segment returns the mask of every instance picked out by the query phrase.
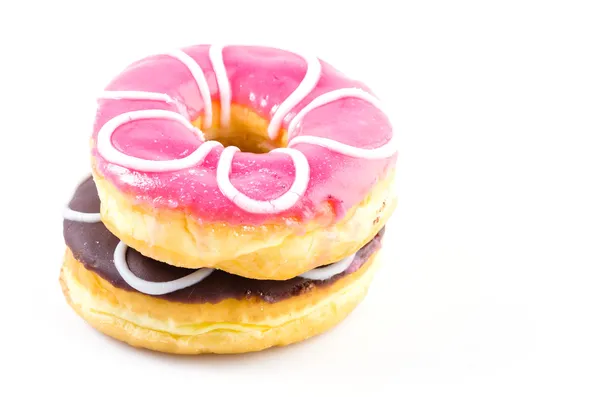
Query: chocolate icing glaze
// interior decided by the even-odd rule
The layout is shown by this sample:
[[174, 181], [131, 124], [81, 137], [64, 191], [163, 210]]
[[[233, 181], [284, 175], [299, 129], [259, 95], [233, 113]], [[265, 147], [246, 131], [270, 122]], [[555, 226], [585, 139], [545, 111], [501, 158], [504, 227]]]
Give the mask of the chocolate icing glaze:
[[[260, 280], [250, 279], [216, 270], [200, 283], [168, 294], [155, 297], [171, 301], [187, 303], [216, 303], [228, 298], [238, 299], [256, 297], [270, 303], [299, 295], [316, 287], [328, 285], [360, 268], [380, 247], [384, 228], [373, 239], [359, 250], [349, 268], [344, 272], [323, 281], [309, 280], [298, 277], [287, 280]], [[83, 264], [85, 268], [97, 274], [117, 288], [137, 292], [123, 280], [114, 266], [113, 255], [119, 240], [101, 223], [87, 223], [64, 220], [63, 231], [65, 241], [76, 259]], [[191, 273], [195, 270], [171, 266], [144, 256], [130, 247], [127, 251], [127, 262], [131, 271], [137, 276], [145, 280], [159, 282], [170, 281]], [[78, 187], [69, 205], [72, 210], [89, 213], [97, 213], [100, 209], [100, 202], [95, 184], [90, 176]]]

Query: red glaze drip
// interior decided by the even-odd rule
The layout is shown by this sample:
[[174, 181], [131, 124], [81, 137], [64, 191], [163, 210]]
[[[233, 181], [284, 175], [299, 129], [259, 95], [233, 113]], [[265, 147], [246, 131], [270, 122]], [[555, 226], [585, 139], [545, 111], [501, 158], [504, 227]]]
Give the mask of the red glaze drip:
[[[305, 153], [310, 167], [310, 180], [304, 196], [289, 210], [272, 214], [254, 214], [244, 211], [221, 193], [216, 183], [216, 167], [222, 148], [213, 149], [203, 163], [182, 170], [166, 172], [140, 172], [106, 162], [93, 147], [98, 172], [124, 193], [134, 197], [136, 202], [152, 205], [156, 208], [177, 209], [189, 213], [200, 221], [250, 225], [281, 222], [283, 217], [300, 221], [310, 220], [324, 202], [335, 203], [335, 220], [341, 218], [346, 211], [361, 202], [378, 180], [395, 164], [396, 156], [374, 160], [349, 157], [315, 145], [299, 144], [295, 148]], [[269, 121], [278, 106], [298, 87], [306, 72], [306, 62], [299, 55], [273, 48], [230, 46], [223, 49], [223, 57], [232, 92], [232, 102], [249, 108]], [[111, 91], [148, 91], [168, 94], [178, 102], [172, 103], [146, 100], [100, 99], [93, 135], [95, 139], [101, 127], [114, 116], [134, 110], [161, 109], [182, 112], [193, 121], [203, 112], [204, 104], [196, 82], [187, 68], [178, 60], [164, 54], [141, 60], [129, 66], [105, 88]], [[365, 101], [355, 98], [343, 98], [309, 112], [294, 131], [294, 136], [307, 135], [330, 138], [349, 145], [364, 148], [377, 148], [391, 140], [392, 127], [388, 118], [378, 109]], [[200, 140], [184, 126], [172, 121], [159, 119], [134, 121], [117, 128], [112, 138], [114, 147], [129, 155], [146, 159], [164, 160], [184, 157], [198, 147]], [[230, 179], [236, 188], [251, 198], [265, 200], [277, 198], [288, 190], [295, 178], [294, 166], [288, 155], [279, 153], [258, 154], [240, 152], [234, 156]], [[350, 79], [322, 60], [321, 78], [313, 91], [289, 112], [282, 123], [285, 129], [295, 115], [318, 95], [341, 88], [356, 87], [371, 92], [364, 84]], [[218, 101], [220, 93], [208, 54], [208, 44], [183, 49], [204, 71], [213, 101]]]

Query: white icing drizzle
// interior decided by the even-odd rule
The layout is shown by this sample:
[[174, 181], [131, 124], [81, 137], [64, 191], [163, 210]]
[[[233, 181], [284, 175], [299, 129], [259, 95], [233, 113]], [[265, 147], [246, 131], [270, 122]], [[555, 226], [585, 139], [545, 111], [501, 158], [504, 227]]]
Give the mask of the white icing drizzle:
[[211, 61], [216, 78], [219, 89], [220, 99], [220, 126], [223, 128], [228, 128], [230, 123], [231, 96], [232, 98], [230, 83], [224, 63], [223, 56], [223, 45], [212, 45], [209, 49], [209, 57]]
[[330, 278], [345, 271], [349, 268], [353, 261], [356, 254], [353, 254], [335, 263], [322, 267], [313, 269], [302, 274], [299, 277], [312, 280], [325, 280]]
[[200, 282], [212, 273], [215, 269], [206, 268], [200, 269], [181, 278], [166, 282], [152, 282], [144, 280], [136, 276], [129, 268], [126, 261], [126, 257], [127, 245], [120, 240], [114, 252], [114, 263], [117, 270], [125, 282], [135, 289], [143, 293], [150, 295], [162, 295], [186, 288]]
[[[310, 178], [310, 169], [306, 155], [291, 147], [302, 143], [317, 145], [348, 156], [367, 159], [380, 159], [392, 156], [397, 150], [394, 137], [380, 147], [372, 149], [357, 148], [328, 138], [312, 136], [299, 136], [291, 139], [287, 148], [276, 149], [271, 151], [289, 154], [292, 159], [295, 169], [295, 178], [289, 190], [276, 199], [267, 201], [251, 199], [235, 188], [229, 179], [233, 158], [239, 148], [231, 146], [224, 149], [218, 162], [216, 173], [216, 180], [221, 193], [245, 211], [260, 214], [282, 212], [294, 206], [305, 192]], [[165, 110], [139, 110], [124, 113], [108, 121], [98, 132], [97, 147], [100, 154], [109, 162], [140, 171], [157, 172], [176, 171], [202, 163], [210, 151], [221, 144], [216, 141], [206, 141], [188, 156], [180, 159], [159, 161], [142, 159], [130, 156], [117, 150], [112, 144], [111, 138], [116, 128], [131, 121], [154, 118], [178, 121], [197, 134], [204, 141], [203, 133], [191, 124], [187, 118], [178, 113]], [[321, 63], [317, 57], [301, 55], [307, 64], [306, 74], [296, 89], [279, 105], [269, 124], [267, 132], [271, 139], [276, 139], [285, 117], [292, 109], [308, 96], [320, 80], [321, 72]], [[314, 109], [337, 100], [350, 97], [362, 99], [383, 111], [380, 101], [369, 93], [358, 88], [343, 88], [320, 95], [303, 108], [291, 121], [288, 127], [290, 137], [304, 117]], [[223, 59], [223, 45], [214, 45], [209, 48], [209, 57], [213, 67], [218, 85], [221, 105], [221, 125], [226, 128], [230, 123], [232, 93]], [[197, 83], [205, 105], [204, 127], [210, 127], [212, 123], [212, 106], [209, 88], [202, 70], [196, 61], [183, 51], [178, 50], [166, 54], [177, 59], [187, 66]], [[164, 94], [140, 91], [109, 91], [102, 96], [108, 99], [148, 99], [175, 102], [168, 95]]]
[[288, 146], [293, 146], [302, 143], [317, 145], [348, 156], [357, 158], [368, 159], [383, 159], [393, 156], [397, 149], [395, 142], [393, 138], [382, 146], [374, 149], [367, 149], [359, 148], [344, 144], [338, 141], [322, 137], [308, 136], [302, 136], [293, 139]]
[[162, 101], [168, 103], [175, 103], [175, 100], [168, 95], [163, 93], [143, 91], [105, 91], [99, 95], [98, 99], [113, 99], [118, 100], [122, 99], [137, 100], [141, 100]]
[[141, 171], [153, 172], [172, 171], [178, 170], [190, 167], [196, 164], [201, 163], [211, 150], [215, 147], [223, 145], [216, 141], [209, 141], [202, 144], [193, 152], [187, 156], [179, 159], [165, 160], [154, 160], [142, 159], [130, 156], [116, 149], [112, 144], [112, 135], [116, 129], [122, 125], [136, 120], [153, 119], [162, 119], [171, 120], [179, 122], [198, 135], [203, 142], [204, 140], [203, 133], [191, 124], [189, 120], [180, 114], [172, 111], [157, 109], [150, 110], [142, 110], [127, 112], [114, 117], [104, 124], [98, 133], [97, 140], [97, 148], [100, 154], [108, 161], [122, 166]]
[[279, 106], [273, 115], [267, 130], [268, 136], [273, 140], [277, 138], [285, 116], [312, 91], [320, 79], [321, 73], [321, 64], [318, 58], [314, 56], [302, 56], [307, 64], [307, 70], [304, 78], [298, 86]]
[[101, 221], [100, 213], [86, 213], [73, 210], [67, 207], [63, 209], [63, 218], [72, 221], [76, 222], [89, 223], [96, 223]]
[[304, 193], [308, 184], [310, 172], [308, 162], [304, 154], [295, 149], [283, 148], [275, 149], [270, 152], [285, 153], [291, 157], [295, 167], [295, 179], [288, 191], [276, 199], [268, 201], [255, 200], [250, 198], [234, 187], [229, 178], [234, 154], [240, 150], [234, 146], [229, 146], [224, 149], [219, 160], [217, 170], [217, 183], [221, 192], [239, 207], [246, 211], [259, 214], [279, 212], [289, 209], [297, 202]]
[[188, 68], [196, 82], [200, 91], [201, 96], [204, 103], [204, 117], [203, 124], [204, 128], [209, 128], [212, 124], [212, 104], [210, 90], [203, 71], [196, 61], [190, 56], [181, 50], [170, 51], [164, 54], [174, 58], [180, 61]]
[[[393, 156], [397, 149], [395, 141], [393, 137], [387, 143], [380, 147], [372, 149], [357, 148], [328, 138], [302, 135], [291, 139], [288, 144], [288, 148], [301, 143], [317, 145], [348, 156], [367, 159], [380, 159]], [[368, 102], [383, 112], [382, 105], [378, 99], [364, 90], [357, 88], [343, 88], [323, 94], [313, 100], [294, 117], [290, 123], [288, 129], [288, 135], [291, 136], [302, 119], [311, 111], [319, 107], [343, 98], [358, 98]]]
[[323, 94], [314, 99], [299, 112], [290, 122], [288, 126], [288, 136], [291, 136], [299, 123], [310, 111], [327, 104], [344, 98], [358, 98], [364, 100], [383, 112], [383, 106], [378, 98], [375, 97], [369, 93], [359, 88], [353, 87], [343, 88], [334, 90]]
[[[101, 213], [88, 213], [72, 210], [67, 203], [63, 209], [62, 215], [64, 219], [76, 222], [87, 223], [96, 223], [101, 221]], [[78, 186], [82, 185], [90, 176], [89, 174], [84, 177], [80, 181], [77, 185]]]

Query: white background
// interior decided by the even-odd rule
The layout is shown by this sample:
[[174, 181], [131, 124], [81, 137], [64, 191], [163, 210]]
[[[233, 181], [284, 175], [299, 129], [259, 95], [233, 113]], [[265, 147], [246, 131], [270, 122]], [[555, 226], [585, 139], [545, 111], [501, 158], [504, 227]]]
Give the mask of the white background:
[[[339, 2], [298, 0], [290, 1], [164, 1], [142, 5], [125, 1], [65, 2], [56, 0], [34, 4], [4, 1], [0, 7], [0, 101], [2, 233], [2, 377], [0, 395], [18, 395], [27, 390], [64, 395], [117, 395], [137, 391], [137, 395], [214, 395], [241, 388], [244, 396], [258, 390], [270, 394], [338, 395], [348, 389], [375, 395], [543, 395], [598, 395], [600, 362], [600, 13], [595, 1], [483, 1]], [[323, 336], [293, 347], [242, 356], [181, 358], [131, 349], [96, 333], [66, 306], [57, 281], [63, 250], [61, 210], [78, 178], [88, 172], [87, 142], [94, 113], [94, 97], [113, 76], [130, 61], [150, 53], [183, 45], [214, 42], [266, 44], [310, 50], [355, 78], [365, 80], [390, 107], [401, 145], [398, 167], [399, 210], [387, 229], [387, 264], [381, 270], [365, 302], [340, 326]]]

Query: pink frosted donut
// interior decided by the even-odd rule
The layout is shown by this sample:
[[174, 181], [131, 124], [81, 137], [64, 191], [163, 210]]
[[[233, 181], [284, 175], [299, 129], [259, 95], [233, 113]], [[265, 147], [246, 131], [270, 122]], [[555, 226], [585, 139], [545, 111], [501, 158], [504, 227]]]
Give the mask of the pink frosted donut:
[[364, 84], [351, 79], [317, 57], [266, 47], [199, 45], [145, 58], [130, 65], [108, 85], [100, 97], [92, 140], [93, 173], [102, 203], [101, 220], [120, 239], [145, 255], [172, 265], [191, 268], [210, 267], [252, 278], [284, 279], [293, 277], [315, 267], [340, 260], [352, 254], [377, 234], [396, 206], [392, 190], [396, 153], [391, 124], [379, 101]]

